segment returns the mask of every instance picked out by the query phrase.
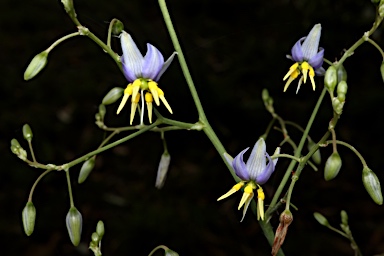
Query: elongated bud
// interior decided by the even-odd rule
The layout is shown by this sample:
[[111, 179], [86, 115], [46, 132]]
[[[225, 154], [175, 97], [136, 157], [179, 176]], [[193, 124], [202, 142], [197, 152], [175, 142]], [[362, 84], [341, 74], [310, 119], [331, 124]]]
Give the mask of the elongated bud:
[[98, 221], [96, 229], [96, 232], [100, 238], [100, 241], [103, 236], [105, 232], [104, 225], [103, 221], [99, 220], [101, 221]]
[[17, 139], [12, 139], [11, 142], [11, 150], [14, 154], [18, 154], [20, 148], [21, 149], [22, 149]]
[[342, 224], [347, 225], [348, 225], [348, 216], [345, 210], [342, 210], [340, 214], [341, 214], [341, 216]]
[[347, 72], [342, 64], [338, 66], [337, 72], [338, 78], [338, 82], [345, 81], [347, 81]]
[[332, 99], [332, 103], [333, 109], [334, 110], [336, 114], [341, 115], [342, 113], [345, 102], [343, 100], [343, 102], [338, 99], [340, 98], [335, 97]]
[[327, 160], [325, 166], [324, 173], [324, 177], [326, 181], [327, 181], [331, 180], [335, 178], [339, 172], [342, 165], [342, 161], [339, 154], [336, 152], [334, 152]]
[[168, 152], [164, 152], [161, 157], [161, 159], [158, 168], [155, 186], [156, 188], [160, 189], [163, 187], [167, 174], [169, 168], [170, 160], [171, 159], [169, 154]]
[[35, 56], [30, 63], [24, 73], [24, 80], [29, 80], [36, 76], [45, 66], [47, 63], [48, 52], [47, 51], [43, 51]]
[[77, 207], [71, 207], [66, 217], [66, 224], [70, 239], [73, 245], [76, 246], [80, 243], [81, 236], [82, 230], [82, 216], [80, 212], [75, 208]]
[[284, 241], [287, 234], [288, 228], [290, 224], [291, 224], [293, 220], [293, 216], [291, 212], [289, 210], [285, 210], [280, 216], [279, 220], [280, 220], [279, 226], [277, 228], [275, 234], [274, 241], [272, 246], [272, 250], [271, 254], [275, 256], [278, 252]]
[[348, 91], [348, 86], [346, 82], [347, 81], [343, 81], [339, 82], [339, 83], [337, 87], [337, 98], [341, 101], [339, 102], [344, 102], [346, 97], [347, 89]]
[[107, 105], [115, 103], [118, 99], [120, 99], [124, 91], [124, 89], [119, 87], [114, 87], [116, 88], [111, 89], [102, 100], [102, 104]]
[[97, 245], [99, 243], [100, 239], [99, 235], [95, 232], [93, 232], [91, 238], [92, 242]]
[[[312, 156], [312, 160], [317, 164], [320, 164], [321, 162], [321, 154], [319, 149], [318, 148]], [[316, 143], [315, 143], [311, 140], [309, 140], [308, 145], [308, 150], [311, 150], [314, 145], [315, 147]]]
[[364, 167], [363, 169], [362, 178], [364, 186], [371, 197], [376, 204], [382, 205], [383, 203], [383, 198], [381, 190], [380, 182], [378, 178], [374, 172], [370, 169], [368, 167]]
[[33, 203], [32, 202], [28, 202], [24, 208], [22, 212], [22, 220], [25, 234], [28, 236], [29, 236], [33, 233], [35, 224], [36, 216], [36, 210]]
[[95, 165], [95, 156], [91, 158], [84, 162], [81, 168], [78, 178], [78, 183], [80, 184], [84, 182], [87, 178], [93, 169]]
[[180, 255], [176, 252], [168, 248], [164, 250], [166, 251], [165, 252], [164, 256], [178, 256]]
[[120, 34], [124, 29], [124, 25], [120, 20], [116, 19], [114, 19], [114, 23], [112, 29], [112, 34], [116, 36], [120, 35]]
[[32, 130], [31, 129], [29, 125], [28, 124], [24, 124], [23, 128], [22, 129], [24, 138], [28, 141], [30, 142], [32, 140], [33, 136]]
[[317, 212], [313, 212], [315, 213], [313, 214], [315, 219], [322, 225], [325, 226], [329, 226], [329, 223], [327, 219], [321, 214]]
[[336, 87], [337, 81], [337, 77], [338, 77], [336, 68], [334, 66], [330, 66], [327, 70], [325, 74], [324, 81], [324, 83], [329, 92], [333, 92], [335, 87]]
[[104, 104], [100, 104], [99, 106], [99, 110], [98, 114], [99, 113], [102, 120], [104, 119], [106, 112], [106, 108]]
[[270, 97], [269, 94], [268, 90], [264, 88], [262, 91], [262, 99], [264, 102], [265, 104], [267, 102]]

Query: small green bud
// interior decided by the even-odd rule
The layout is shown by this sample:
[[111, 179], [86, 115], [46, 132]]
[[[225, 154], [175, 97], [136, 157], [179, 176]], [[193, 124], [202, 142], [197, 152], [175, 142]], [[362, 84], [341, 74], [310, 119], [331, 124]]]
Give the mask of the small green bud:
[[322, 225], [325, 226], [329, 226], [329, 223], [327, 219], [321, 214], [317, 212], [313, 212], [315, 213], [313, 214], [315, 219]]
[[330, 66], [327, 70], [325, 74], [324, 81], [324, 83], [329, 92], [333, 92], [335, 87], [336, 87], [338, 75], [337, 76], [337, 71], [335, 67], [336, 66]]
[[22, 212], [22, 220], [25, 234], [28, 236], [29, 236], [33, 233], [35, 224], [36, 214], [36, 210], [33, 203], [28, 201]]
[[107, 95], [103, 98], [102, 103], [103, 105], [107, 105], [115, 103], [118, 99], [120, 99], [124, 91], [124, 89], [119, 87], [116, 87], [112, 89], [106, 94]]
[[[316, 150], [312, 156], [312, 160], [317, 164], [320, 164], [321, 162], [321, 154], [319, 149], [317, 150]], [[308, 150], [311, 150], [314, 145], [315, 147], [316, 143], [315, 143], [311, 140], [309, 140], [308, 143]]]
[[112, 29], [112, 34], [117, 36], [121, 34], [124, 29], [124, 25], [120, 20], [114, 19], [114, 23]]
[[265, 104], [267, 102], [270, 97], [269, 94], [268, 90], [264, 88], [262, 91], [262, 99], [264, 102]]
[[23, 128], [22, 129], [24, 138], [28, 141], [30, 142], [32, 140], [33, 136], [32, 130], [31, 129], [29, 125], [28, 124], [24, 124]]
[[339, 102], [344, 102], [346, 97], [347, 89], [348, 91], [348, 86], [346, 82], [347, 81], [343, 81], [339, 82], [339, 83], [337, 87], [337, 98], [341, 101]]
[[93, 232], [91, 238], [93, 243], [94, 242], [96, 245], [100, 240], [100, 239], [99, 235], [95, 232]]
[[341, 216], [342, 224], [347, 225], [348, 225], [348, 216], [346, 212], [347, 211], [342, 210], [340, 214], [341, 214]]
[[180, 255], [176, 252], [168, 248], [166, 249], [165, 250], [165, 255], [163, 256], [178, 256]]
[[327, 181], [331, 180], [335, 178], [339, 172], [342, 165], [342, 161], [339, 154], [336, 152], [334, 152], [327, 160], [325, 166], [324, 173], [324, 177], [326, 181]]
[[103, 221], [99, 220], [101, 221], [98, 221], [96, 229], [96, 233], [99, 235], [100, 239], [100, 241], [103, 236], [105, 232], [104, 225]]
[[380, 67], [380, 70], [383, 81], [384, 81], [384, 61], [383, 61]]
[[45, 66], [47, 63], [48, 52], [47, 51], [43, 51], [35, 56], [30, 63], [27, 68], [24, 74], [24, 80], [29, 80], [36, 76]]
[[336, 114], [341, 115], [342, 113], [345, 102], [340, 101], [340, 99], [336, 97], [335, 96], [332, 100], [332, 105], [334, 110]]
[[161, 159], [158, 168], [155, 186], [156, 188], [160, 189], [163, 187], [166, 177], [169, 168], [170, 160], [170, 156], [168, 152], [164, 152], [161, 157]]
[[338, 82], [345, 81], [347, 81], [347, 72], [342, 64], [338, 66], [337, 72], [338, 78]]
[[66, 224], [67, 228], [70, 238], [71, 241], [74, 246], [78, 246], [80, 242], [82, 229], [82, 216], [80, 212], [74, 207], [71, 207], [66, 217]]
[[100, 104], [99, 107], [99, 113], [102, 121], [104, 119], [106, 112], [106, 108], [104, 104]]
[[17, 155], [19, 154], [19, 150], [22, 149], [18, 141], [16, 140], [18, 139], [12, 139], [11, 142], [11, 147], [10, 147], [12, 152]]
[[380, 182], [378, 178], [374, 172], [370, 169], [368, 167], [364, 167], [363, 169], [362, 178], [364, 186], [368, 193], [376, 204], [382, 205], [383, 203], [383, 198], [381, 190]]
[[84, 162], [81, 168], [78, 178], [78, 183], [80, 184], [84, 182], [87, 178], [93, 169], [95, 165], [95, 156], [93, 156], [93, 157]]

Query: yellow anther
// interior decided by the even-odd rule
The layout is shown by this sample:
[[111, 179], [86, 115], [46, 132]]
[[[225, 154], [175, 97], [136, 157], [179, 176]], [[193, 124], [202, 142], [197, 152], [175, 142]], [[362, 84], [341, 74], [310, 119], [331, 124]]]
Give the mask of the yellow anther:
[[152, 111], [153, 105], [152, 107], [153, 98], [151, 93], [147, 92], [145, 95], [145, 99], [147, 107], [149, 122], [152, 123]]
[[121, 102], [118, 108], [117, 113], [118, 114], [119, 114], [125, 105], [129, 97], [132, 93], [132, 84], [128, 84], [127, 88], [124, 90], [124, 94]]
[[148, 83], [148, 87], [153, 96], [154, 99], [157, 106], [159, 106], [160, 102], [159, 103], [159, 98], [157, 89], [158, 89], [157, 83], [153, 81], [149, 81]]
[[238, 207], [238, 210], [247, 202], [253, 197], [253, 189], [251, 184], [246, 184], [248, 185], [244, 188], [244, 192], [241, 200]]
[[130, 124], [131, 126], [135, 115], [135, 114], [138, 104], [138, 103], [140, 99], [140, 94], [136, 94], [136, 97], [134, 98], [132, 97], [131, 109], [130, 118]]
[[311, 67], [308, 62], [304, 61], [301, 65], [301, 67], [304, 79], [305, 80], [303, 80], [305, 84], [306, 82], [308, 72]]
[[[296, 63], [292, 65], [289, 69], [288, 73], [284, 76], [283, 81], [285, 81], [288, 77], [292, 76], [291, 77], [293, 76], [291, 74], [295, 72], [295, 70], [296, 72], [299, 65], [300, 64], [296, 62]], [[295, 79], [297, 77], [296, 75]]]
[[173, 114], [173, 112], [170, 106], [164, 96], [164, 92], [159, 88], [157, 88], [157, 92], [159, 97], [170, 113]]
[[310, 78], [313, 89], [314, 91], [315, 89], [315, 83], [314, 79], [315, 73], [313, 68], [311, 67], [310, 66], [309, 73], [309, 78]]
[[129, 83], [127, 87], [124, 91], [124, 94], [128, 94], [129, 96], [132, 95], [133, 89], [133, 87], [131, 83], [130, 84]]
[[244, 184], [244, 182], [240, 182], [238, 183], [231, 188], [231, 190], [230, 190], [225, 194], [218, 198], [217, 201], [219, 201], [228, 197], [236, 192], [241, 189], [241, 188]]
[[300, 70], [299, 72], [296, 68], [296, 70], [293, 70], [295, 71], [291, 73], [291, 75], [286, 83], [284, 88], [284, 92], [286, 91], [292, 81], [296, 79], [300, 73]]
[[257, 211], [257, 215], [258, 221], [261, 217], [261, 220], [264, 220], [264, 203], [265, 195], [261, 187], [259, 187], [258, 191], [257, 189], [258, 197]]
[[262, 200], [266, 199], [265, 198], [265, 195], [262, 189], [263, 188], [259, 188], [257, 191], [258, 195], [258, 198]]
[[132, 87], [132, 98], [135, 99], [136, 99], [138, 93], [141, 85], [141, 81], [138, 79], [137, 79], [133, 82]]

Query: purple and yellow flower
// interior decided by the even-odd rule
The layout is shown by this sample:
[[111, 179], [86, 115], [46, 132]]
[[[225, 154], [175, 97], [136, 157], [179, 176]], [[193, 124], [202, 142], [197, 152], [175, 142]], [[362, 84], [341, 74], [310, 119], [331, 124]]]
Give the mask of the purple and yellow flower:
[[[249, 148], [249, 147], [241, 151], [233, 160], [227, 153], [225, 156], [232, 166], [236, 175], [242, 180], [235, 185], [225, 194], [216, 200], [218, 201], [226, 198], [238, 191], [244, 186], [244, 192], [238, 207], [239, 211], [244, 204], [242, 221], [243, 220], [250, 203], [254, 196], [253, 190], [257, 189], [257, 196], [258, 200], [257, 209], [257, 214], [258, 218], [264, 220], [264, 203], [265, 195], [261, 186], [266, 183], [275, 169], [275, 166], [278, 160], [277, 158], [272, 160], [268, 153], [266, 151], [266, 145], [264, 139], [260, 138], [256, 143], [246, 163], [243, 160], [243, 156]], [[281, 148], [277, 148], [274, 154], [279, 154]]]
[[313, 90], [315, 90], [315, 83], [314, 78], [315, 74], [318, 75], [324, 75], [325, 71], [323, 67], [322, 68], [324, 53], [324, 48], [319, 48], [319, 44], [321, 33], [321, 24], [316, 24], [309, 33], [307, 37], [304, 37], [298, 40], [292, 48], [291, 50], [292, 56], [287, 57], [291, 59], [296, 62], [290, 68], [288, 72], [283, 79], [284, 82], [288, 78], [284, 88], [284, 92], [286, 91], [291, 82], [297, 78], [301, 74], [298, 84], [297, 93], [302, 83], [306, 83], [308, 76], [311, 82]]
[[[127, 32], [123, 31], [120, 36], [123, 54], [121, 58], [123, 68], [123, 72], [126, 78], [129, 82], [117, 111], [118, 115], [132, 94], [131, 103], [130, 125], [132, 124], [139, 100], [142, 99], [142, 105], [144, 108], [144, 99], [147, 106], [149, 120], [152, 124], [152, 103], [153, 99], [158, 107], [161, 100], [171, 114], [172, 110], [164, 96], [164, 92], [159, 88], [157, 82], [169, 66], [171, 63], [176, 53], [173, 53], [164, 63], [164, 57], [158, 49], [149, 43], [147, 45], [147, 52], [144, 58], [132, 38]], [[141, 123], [142, 123], [144, 110], [142, 108], [141, 113]]]

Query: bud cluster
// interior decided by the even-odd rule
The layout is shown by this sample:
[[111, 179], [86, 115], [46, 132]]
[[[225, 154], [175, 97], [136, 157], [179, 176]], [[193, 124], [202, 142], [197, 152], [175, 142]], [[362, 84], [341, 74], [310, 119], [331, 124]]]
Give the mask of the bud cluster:
[[10, 147], [12, 152], [23, 161], [26, 160], [27, 156], [27, 152], [21, 147], [17, 139], [12, 139], [11, 142], [11, 147]]
[[262, 91], [262, 99], [266, 108], [270, 113], [274, 113], [273, 100], [272, 96], [271, 98], [268, 91], [268, 90], [264, 88]]

